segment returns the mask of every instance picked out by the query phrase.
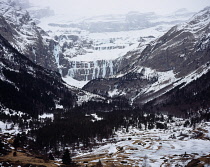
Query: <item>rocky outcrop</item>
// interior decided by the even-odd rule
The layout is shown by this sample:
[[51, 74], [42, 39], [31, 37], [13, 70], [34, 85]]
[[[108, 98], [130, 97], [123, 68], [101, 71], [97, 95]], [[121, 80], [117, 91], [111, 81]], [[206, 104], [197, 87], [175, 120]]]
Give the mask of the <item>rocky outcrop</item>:
[[[102, 60], [104, 59], [96, 60], [74, 60], [74, 56], [75, 57], [88, 54], [87, 50], [91, 50], [92, 52], [92, 41], [87, 40], [83, 39], [76, 35], [61, 35], [59, 36], [55, 36], [54, 39], [56, 42], [53, 53], [55, 57], [57, 66], [58, 66], [59, 72], [65, 77], [69, 76], [77, 80], [82, 81], [88, 81], [97, 78], [107, 78], [112, 76], [116, 74], [117, 73], [118, 61], [114, 60]], [[92, 55], [88, 55], [86, 56], [90, 56]]]
[[107, 78], [116, 74], [117, 70], [116, 66], [115, 61], [111, 60], [98, 60], [94, 61], [87, 62], [79, 61], [70, 61], [70, 67], [67, 75], [78, 80], [88, 81], [91, 80], [98, 78]]
[[100, 94], [98, 95], [109, 97], [122, 96], [126, 97], [128, 99], [136, 96], [149, 85], [153, 84], [154, 83], [158, 80], [158, 77], [156, 75], [145, 78], [143, 74], [141, 73], [132, 73], [132, 72], [127, 74], [122, 77], [116, 78], [106, 78], [108, 79], [103, 78], [99, 78], [91, 81], [82, 88], [85, 90], [87, 90], [96, 94]]

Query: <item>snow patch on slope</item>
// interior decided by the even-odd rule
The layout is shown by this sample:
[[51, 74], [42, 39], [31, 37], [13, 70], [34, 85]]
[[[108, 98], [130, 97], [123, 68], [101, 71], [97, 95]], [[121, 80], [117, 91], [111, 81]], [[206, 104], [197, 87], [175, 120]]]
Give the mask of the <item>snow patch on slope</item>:
[[[184, 83], [184, 84], [180, 89], [195, 80], [199, 78], [203, 75], [210, 71], [210, 66], [209, 68], [208, 62], [207, 64], [202, 66], [196, 70], [185, 77], [179, 78], [176, 77], [176, 73], [175, 75], [172, 70], [167, 72], [158, 72], [158, 81], [148, 87], [144, 90], [144, 93], [151, 94], [149, 93], [154, 93], [162, 89], [166, 88], [164, 91], [163, 91], [157, 96], [152, 97], [146, 101], [144, 102], [146, 103], [154, 99], [155, 98], [160, 96], [171, 90], [175, 87]], [[136, 97], [132, 99], [133, 100], [142, 94], [140, 94]], [[168, 88], [165, 87], [169, 86]]]
[[186, 85], [199, 78], [203, 75], [210, 71], [210, 66], [208, 64], [210, 63], [208, 62], [207, 61], [206, 65], [204, 65], [200, 67], [196, 70], [190, 74], [183, 78], [178, 82], [174, 84], [175, 86], [181, 84], [181, 83], [185, 83], [180, 89], [183, 87], [187, 86]]
[[[18, 134], [20, 131], [20, 129], [18, 125], [16, 125], [13, 123], [5, 121], [0, 121], [0, 133]], [[18, 117], [20, 118], [24, 116], [28, 116], [29, 115], [20, 111], [16, 111], [5, 107], [5, 106], [0, 103], [0, 113], [11, 117], [11, 116]]]
[[47, 113], [43, 113], [45, 114], [39, 115], [39, 119], [44, 119], [48, 118], [52, 120], [54, 120], [54, 114]]
[[79, 81], [74, 79], [70, 76], [66, 76], [66, 77], [61, 78], [68, 84], [75, 87], [80, 88], [81, 88], [89, 82], [90, 81]]

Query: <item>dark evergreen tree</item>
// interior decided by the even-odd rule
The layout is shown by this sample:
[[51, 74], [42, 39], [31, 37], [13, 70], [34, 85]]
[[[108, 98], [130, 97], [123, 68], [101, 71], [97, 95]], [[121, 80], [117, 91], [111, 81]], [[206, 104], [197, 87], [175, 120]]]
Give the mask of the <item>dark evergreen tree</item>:
[[20, 145], [20, 141], [18, 135], [14, 140], [13, 145], [16, 150]]
[[17, 152], [13, 152], [13, 155], [14, 157], [17, 156]]
[[0, 155], [5, 152], [4, 151], [5, 146], [1, 139], [0, 140]]
[[63, 155], [62, 160], [63, 164], [68, 165], [70, 165], [72, 161], [70, 157], [70, 154], [68, 149], [66, 149]]
[[3, 149], [4, 145], [2, 142], [1, 138], [0, 140], [0, 150]]

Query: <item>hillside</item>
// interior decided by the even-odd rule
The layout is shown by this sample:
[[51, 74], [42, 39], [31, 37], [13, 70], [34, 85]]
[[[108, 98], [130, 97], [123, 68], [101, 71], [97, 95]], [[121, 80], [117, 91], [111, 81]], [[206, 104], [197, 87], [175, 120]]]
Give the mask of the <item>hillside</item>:
[[1, 88], [0, 100], [1, 104], [11, 109], [18, 110], [32, 115], [36, 115], [45, 112], [52, 112], [52, 110], [56, 108], [56, 105], [61, 105], [67, 108], [71, 108], [75, 105], [76, 99], [75, 95], [65, 86], [59, 74], [55, 72], [45, 69], [35, 64], [27, 58], [21, 54], [8, 43], [7, 40], [0, 36], [0, 42], [1, 54], [0, 61], [1, 65], [0, 70], [1, 85], [0, 90]]

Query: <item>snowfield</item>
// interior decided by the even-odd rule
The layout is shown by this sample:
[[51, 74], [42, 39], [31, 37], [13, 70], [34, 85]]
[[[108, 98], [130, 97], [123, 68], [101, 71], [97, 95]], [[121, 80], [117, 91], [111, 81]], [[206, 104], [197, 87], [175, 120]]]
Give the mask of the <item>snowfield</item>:
[[[198, 125], [196, 129], [183, 127], [184, 120], [180, 119], [176, 119], [174, 123], [168, 123], [168, 129], [164, 130], [159, 129], [145, 130], [141, 130], [134, 128], [130, 127], [129, 132], [124, 129], [117, 131], [113, 139], [106, 141], [106, 144], [99, 146], [88, 153], [81, 153], [73, 158], [74, 160], [83, 165], [84, 165], [84, 162], [89, 166], [93, 165], [100, 160], [105, 167], [112, 166], [110, 165], [121, 166], [137, 167], [142, 166], [148, 167], [173, 166], [185, 166], [193, 159], [208, 155], [210, 154], [210, 147], [209, 149], [210, 141], [209, 135], [210, 129], [210, 123], [206, 122]], [[201, 132], [202, 134], [199, 138], [197, 134]]]
[[78, 88], [81, 88], [89, 82], [90, 81], [80, 81], [76, 80], [69, 76], [64, 77], [62, 79], [67, 83], [72, 86], [74, 86]]

